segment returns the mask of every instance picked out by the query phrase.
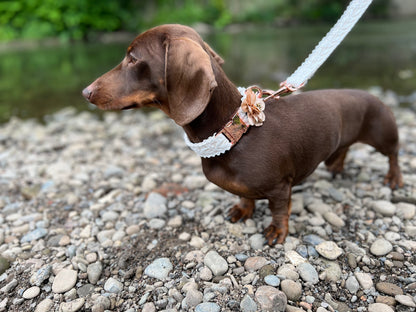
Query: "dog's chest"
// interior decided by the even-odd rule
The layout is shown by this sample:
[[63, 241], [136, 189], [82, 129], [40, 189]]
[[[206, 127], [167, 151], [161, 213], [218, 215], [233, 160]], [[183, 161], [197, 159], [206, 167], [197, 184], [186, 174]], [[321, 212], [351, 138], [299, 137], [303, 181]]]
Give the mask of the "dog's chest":
[[208, 180], [223, 189], [227, 191], [236, 195], [246, 197], [251, 197], [255, 194], [251, 194], [252, 190], [247, 183], [245, 183], [241, 176], [240, 176], [228, 168], [225, 168], [221, 166], [214, 166], [203, 162], [203, 171]]

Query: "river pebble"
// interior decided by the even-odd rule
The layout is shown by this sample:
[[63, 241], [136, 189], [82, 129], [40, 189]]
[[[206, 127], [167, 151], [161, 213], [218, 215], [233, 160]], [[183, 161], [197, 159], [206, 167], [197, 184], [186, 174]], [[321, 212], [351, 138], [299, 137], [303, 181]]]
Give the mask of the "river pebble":
[[345, 223], [343, 219], [341, 218], [335, 213], [331, 211], [330, 211], [328, 212], [327, 212], [323, 215], [326, 221], [332, 225], [338, 228], [344, 227], [345, 225]]
[[51, 265], [47, 265], [39, 269], [31, 276], [30, 281], [31, 285], [40, 286], [44, 281], [48, 279], [50, 275], [52, 270], [52, 266]]
[[123, 288], [123, 284], [121, 282], [114, 278], [110, 278], [105, 282], [104, 286], [104, 290], [111, 293], [117, 293], [121, 292]]
[[411, 296], [405, 295], [396, 295], [395, 298], [395, 300], [399, 303], [408, 307], [415, 308], [416, 308], [416, 304], [414, 300]]
[[166, 279], [173, 268], [173, 266], [169, 258], [161, 258], [154, 260], [151, 264], [147, 266], [144, 272], [147, 276], [155, 278], [161, 280]]
[[256, 290], [255, 296], [259, 304], [262, 311], [276, 311], [281, 312], [285, 311], [287, 304], [287, 299], [285, 294], [277, 289], [273, 287], [269, 286], [261, 286]]
[[379, 256], [383, 256], [389, 253], [393, 248], [392, 244], [388, 241], [382, 238], [378, 238], [380, 239], [376, 239], [372, 244], [370, 248], [370, 252], [374, 255]]
[[226, 260], [215, 251], [211, 250], [205, 255], [204, 259], [204, 263], [212, 272], [215, 276], [219, 276], [224, 274], [228, 269], [228, 264]]
[[46, 298], [38, 303], [35, 309], [35, 312], [49, 312], [52, 307], [54, 303], [51, 299]]
[[88, 265], [87, 270], [88, 279], [90, 283], [95, 284], [98, 282], [102, 273], [103, 267], [100, 261], [95, 263], [92, 263]]
[[250, 295], [246, 294], [241, 301], [240, 306], [241, 311], [244, 312], [256, 312], [257, 310], [257, 305], [256, 303]]
[[258, 257], [250, 257], [245, 261], [244, 266], [245, 269], [250, 272], [256, 271], [263, 267], [263, 266], [267, 265], [269, 261], [265, 258], [256, 256]]
[[62, 269], [55, 277], [52, 286], [52, 291], [55, 293], [63, 293], [71, 289], [75, 286], [77, 279], [77, 272], [73, 270], [67, 269]]
[[209, 302], [203, 302], [205, 303], [198, 304], [195, 308], [195, 312], [219, 312], [221, 309], [219, 305], [215, 303]]
[[261, 234], [254, 234], [249, 238], [249, 242], [252, 249], [255, 250], [262, 250], [265, 242], [264, 236]]
[[381, 303], [371, 303], [368, 308], [368, 312], [394, 312], [394, 310], [389, 306], [385, 304]]
[[85, 302], [85, 299], [83, 298], [79, 298], [72, 301], [66, 302], [61, 303], [60, 307], [60, 311], [65, 312], [75, 312], [80, 310], [83, 306]]
[[346, 287], [351, 294], [356, 294], [360, 287], [360, 286], [357, 280], [354, 276], [350, 276], [346, 281]]
[[383, 200], [380, 200], [373, 202], [373, 209], [384, 216], [390, 217], [394, 215], [396, 211], [396, 206], [390, 202]]
[[355, 272], [354, 275], [361, 287], [365, 290], [367, 290], [373, 287], [373, 285], [374, 285], [372, 276], [369, 273]]
[[280, 284], [280, 279], [275, 275], [268, 275], [264, 277], [264, 281], [267, 285], [275, 287], [278, 287]]
[[297, 268], [298, 271], [301, 278], [306, 282], [310, 283], [315, 284], [319, 282], [319, 279], [318, 274], [315, 268], [309, 263], [301, 263]]
[[287, 299], [294, 301], [298, 301], [300, 298], [302, 294], [302, 288], [300, 284], [294, 281], [287, 279], [289, 280], [283, 280], [281, 283], [281, 289], [285, 294], [287, 297]]
[[397, 208], [399, 213], [404, 219], [409, 220], [413, 219], [415, 217], [416, 213], [416, 206], [413, 204], [405, 203], [401, 202], [396, 205]]
[[325, 241], [315, 246], [316, 251], [322, 256], [327, 259], [332, 260], [334, 260], [338, 258], [343, 252], [344, 251], [340, 248], [338, 246], [335, 242], [329, 241]]
[[39, 295], [40, 293], [40, 288], [36, 286], [29, 287], [31, 288], [26, 289], [22, 295], [23, 298], [26, 299], [32, 299]]
[[187, 292], [185, 297], [182, 303], [183, 308], [185, 309], [189, 309], [195, 307], [201, 303], [203, 299], [203, 294], [199, 291], [195, 289], [189, 289]]
[[21, 238], [21, 243], [32, 242], [32, 241], [37, 240], [44, 237], [48, 234], [48, 230], [44, 228], [38, 228], [28, 233]]
[[387, 295], [395, 296], [397, 295], [401, 295], [403, 294], [403, 290], [398, 286], [394, 284], [387, 282], [379, 282], [377, 283], [376, 284], [376, 288], [378, 291]]
[[166, 198], [158, 193], [152, 192], [148, 195], [148, 197], [144, 205], [144, 211], [145, 217], [150, 219], [154, 218], [161, 217], [167, 212], [166, 203], [167, 202]]

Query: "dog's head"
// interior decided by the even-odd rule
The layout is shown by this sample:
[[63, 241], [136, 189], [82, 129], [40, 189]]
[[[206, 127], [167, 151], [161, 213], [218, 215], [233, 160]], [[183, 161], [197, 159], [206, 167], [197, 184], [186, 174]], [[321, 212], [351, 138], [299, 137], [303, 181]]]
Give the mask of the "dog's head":
[[157, 107], [163, 111], [179, 125], [186, 125], [197, 117], [203, 112], [210, 100], [213, 91], [217, 85], [214, 74], [212, 62], [223, 63], [223, 61], [201, 38], [192, 28], [180, 25], [162, 25], [149, 30], [136, 37], [127, 50], [125, 57], [119, 65], [97, 79], [82, 92], [85, 98], [100, 108], [105, 110], [116, 109], [138, 108], [146, 106]]

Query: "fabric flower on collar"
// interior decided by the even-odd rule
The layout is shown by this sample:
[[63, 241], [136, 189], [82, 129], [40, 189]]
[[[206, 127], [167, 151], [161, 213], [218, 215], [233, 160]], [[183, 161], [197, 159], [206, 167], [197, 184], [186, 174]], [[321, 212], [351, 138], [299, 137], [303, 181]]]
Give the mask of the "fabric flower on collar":
[[265, 104], [261, 97], [261, 93], [259, 94], [254, 92], [252, 88], [248, 88], [245, 92], [245, 96], [243, 96], [242, 100], [241, 109], [246, 113], [248, 121], [251, 126], [261, 126], [265, 119], [264, 108], [265, 110]]

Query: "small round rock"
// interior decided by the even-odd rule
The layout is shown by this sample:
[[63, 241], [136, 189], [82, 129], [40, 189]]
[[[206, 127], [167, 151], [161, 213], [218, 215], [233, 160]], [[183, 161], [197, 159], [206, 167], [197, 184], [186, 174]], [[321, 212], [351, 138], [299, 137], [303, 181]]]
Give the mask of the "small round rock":
[[377, 238], [372, 244], [370, 248], [370, 251], [373, 255], [378, 256], [383, 256], [387, 254], [392, 251], [393, 247], [391, 243], [385, 239], [381, 238]]
[[195, 312], [218, 312], [221, 310], [219, 305], [215, 303], [209, 302], [205, 302], [197, 305], [195, 309]]
[[355, 272], [354, 275], [361, 286], [364, 290], [367, 290], [374, 286], [372, 276], [368, 273], [359, 272]]
[[262, 250], [264, 245], [264, 236], [261, 234], [253, 234], [249, 239], [249, 243], [252, 249], [255, 250]]
[[257, 310], [257, 306], [256, 302], [252, 299], [250, 295], [246, 294], [240, 303], [240, 308], [242, 312], [256, 312]]
[[47, 299], [42, 300], [36, 307], [35, 312], [46, 312], [50, 311], [53, 305], [53, 301], [52, 300], [47, 298]]
[[170, 258], [158, 258], [145, 268], [144, 274], [150, 277], [156, 278], [160, 280], [166, 279], [173, 268], [173, 266], [169, 259]]
[[167, 211], [166, 204], [167, 201], [165, 197], [160, 194], [155, 192], [151, 192], [146, 200], [144, 204], [144, 214], [146, 218], [150, 219], [159, 217], [163, 216], [166, 212]]
[[40, 291], [40, 288], [36, 286], [34, 286], [25, 290], [22, 296], [25, 299], [30, 299], [34, 298], [39, 295]]
[[377, 283], [376, 284], [376, 289], [380, 292], [384, 294], [394, 296], [403, 294], [403, 290], [398, 286], [394, 284], [387, 282], [379, 282]]
[[305, 262], [298, 265], [297, 269], [298, 269], [299, 274], [301, 277], [305, 282], [309, 282], [313, 284], [315, 284], [319, 282], [319, 277], [317, 272], [315, 268], [309, 263], [307, 263]]
[[209, 281], [211, 280], [213, 276], [212, 271], [208, 268], [204, 266], [205, 267], [201, 268], [200, 273], [200, 278], [204, 281]]
[[203, 294], [199, 291], [195, 289], [189, 289], [186, 294], [184, 301], [186, 304], [186, 308], [190, 309], [188, 308], [194, 307], [201, 303], [203, 299]]
[[338, 258], [343, 252], [344, 251], [340, 248], [338, 246], [335, 242], [331, 241], [325, 241], [315, 246], [315, 248], [319, 254], [325, 258], [330, 260], [334, 260]]
[[256, 257], [250, 257], [245, 261], [244, 266], [247, 271], [252, 272], [253, 272], [261, 268], [269, 263], [269, 262], [266, 258], [258, 256], [254, 256]]
[[104, 286], [104, 290], [111, 293], [117, 293], [121, 292], [123, 288], [123, 284], [119, 281], [114, 278], [110, 278], [105, 282]]
[[285, 293], [273, 287], [269, 286], [259, 286], [256, 292], [255, 296], [261, 307], [261, 311], [285, 311], [287, 304], [287, 298]]
[[384, 216], [390, 217], [394, 215], [396, 211], [396, 206], [390, 202], [385, 200], [380, 200], [373, 202], [373, 209], [377, 212], [378, 212]]
[[227, 272], [228, 268], [228, 264], [226, 260], [215, 251], [211, 250], [205, 255], [204, 260], [204, 264], [212, 271], [215, 276], [220, 276]]
[[344, 227], [345, 226], [345, 222], [343, 221], [341, 217], [340, 217], [335, 213], [331, 211], [324, 213], [324, 219], [332, 225], [338, 228]]
[[383, 303], [373, 303], [368, 306], [368, 312], [394, 312], [394, 310], [389, 306]]
[[65, 302], [61, 303], [60, 307], [60, 311], [65, 312], [75, 312], [80, 310], [83, 306], [85, 302], [85, 299], [83, 298], [79, 298], [69, 302]]
[[401, 304], [409, 307], [414, 308], [416, 307], [416, 304], [414, 300], [410, 296], [406, 295], [396, 295], [395, 298], [395, 300]]
[[275, 275], [268, 275], [264, 277], [264, 279], [265, 283], [271, 286], [276, 287], [280, 285], [280, 279]]
[[92, 263], [88, 265], [87, 269], [87, 273], [88, 279], [91, 284], [96, 284], [100, 278], [103, 268], [102, 264], [98, 261], [99, 262]]
[[299, 300], [302, 294], [302, 288], [300, 284], [296, 282], [289, 279], [285, 280], [284, 279], [281, 283], [281, 287], [282, 291], [286, 294], [288, 300], [296, 301]]
[[55, 277], [52, 286], [52, 291], [55, 293], [62, 293], [66, 292], [74, 287], [76, 283], [77, 279], [77, 272], [73, 270], [67, 269], [62, 269]]
[[346, 287], [351, 294], [356, 294], [360, 287], [359, 283], [355, 277], [354, 276], [350, 276], [346, 281]]

